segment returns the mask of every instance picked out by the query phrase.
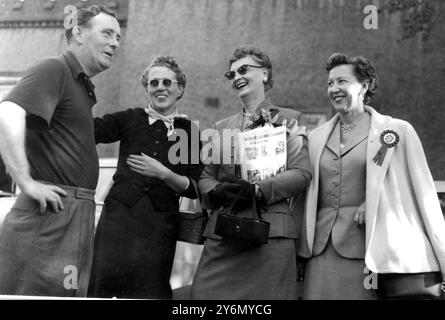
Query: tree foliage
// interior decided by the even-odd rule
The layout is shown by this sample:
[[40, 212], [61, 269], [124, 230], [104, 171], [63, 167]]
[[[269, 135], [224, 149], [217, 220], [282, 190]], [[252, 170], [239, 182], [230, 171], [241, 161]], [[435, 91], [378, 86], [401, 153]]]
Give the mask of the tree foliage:
[[433, 26], [435, 17], [438, 10], [437, 8], [439, 0], [390, 0], [386, 5], [388, 12], [391, 13], [401, 12], [401, 17], [402, 39], [407, 39], [415, 37], [419, 32], [422, 36], [422, 40], [426, 41]]

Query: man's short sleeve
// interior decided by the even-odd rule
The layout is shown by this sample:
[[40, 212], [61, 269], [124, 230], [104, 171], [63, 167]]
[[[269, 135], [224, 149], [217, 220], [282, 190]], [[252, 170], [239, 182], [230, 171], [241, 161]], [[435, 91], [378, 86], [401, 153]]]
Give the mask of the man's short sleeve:
[[31, 129], [45, 129], [49, 128], [52, 116], [57, 105], [62, 97], [65, 84], [65, 79], [66, 69], [62, 62], [54, 58], [50, 58], [41, 61], [35, 64], [28, 69], [23, 77], [3, 100], [13, 102], [22, 107], [27, 113], [27, 126]]

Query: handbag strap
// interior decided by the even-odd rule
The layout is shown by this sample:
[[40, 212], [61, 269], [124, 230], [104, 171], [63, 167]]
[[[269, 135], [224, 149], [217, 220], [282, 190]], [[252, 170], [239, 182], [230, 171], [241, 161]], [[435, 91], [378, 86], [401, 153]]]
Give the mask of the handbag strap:
[[234, 207], [239, 200], [240, 200], [241, 196], [241, 195], [244, 191], [246, 187], [247, 186], [242, 186], [237, 194], [235, 198], [232, 202], [228, 208], [228, 212], [232, 213], [232, 211], [235, 216], [238, 212], [234, 212]]
[[263, 220], [262, 217], [261, 210], [260, 206], [257, 205], [257, 201], [255, 189], [252, 185], [251, 191], [252, 205], [253, 210], [252, 208], [253, 218], [256, 219]]
[[201, 208], [201, 212], [202, 212], [204, 218], [208, 219], [209, 217], [209, 215], [206, 209], [203, 208], [202, 201], [202, 195], [199, 189], [198, 183], [193, 179], [189, 178], [189, 179], [193, 185], [198, 196], [198, 200]]
[[231, 214], [237, 215], [238, 212], [234, 211], [234, 207], [236, 204], [240, 199], [242, 194], [245, 192], [246, 188], [250, 188], [251, 190], [250, 195], [252, 202], [252, 214], [254, 219], [257, 219], [262, 220], [261, 209], [257, 205], [257, 201], [255, 192], [255, 188], [252, 185], [244, 184], [230, 205], [228, 209], [228, 212], [233, 213]]

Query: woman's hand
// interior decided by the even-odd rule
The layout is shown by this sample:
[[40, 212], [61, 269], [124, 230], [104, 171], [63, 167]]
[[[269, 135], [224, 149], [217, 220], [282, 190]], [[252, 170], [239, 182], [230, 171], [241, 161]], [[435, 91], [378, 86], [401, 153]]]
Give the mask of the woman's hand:
[[362, 203], [362, 204], [357, 210], [354, 217], [354, 222], [355, 222], [360, 226], [364, 225], [366, 222], [366, 215], [365, 202]]
[[126, 162], [130, 169], [135, 172], [145, 176], [153, 178], [157, 178], [161, 180], [165, 180], [168, 175], [170, 170], [166, 167], [160, 162], [155, 159], [148, 156], [143, 153], [140, 155], [131, 155], [127, 158]]
[[234, 182], [222, 182], [215, 186], [212, 190], [208, 192], [209, 200], [215, 205], [224, 205], [222, 206], [229, 205], [233, 201], [234, 201], [237, 195], [241, 188], [241, 184]]

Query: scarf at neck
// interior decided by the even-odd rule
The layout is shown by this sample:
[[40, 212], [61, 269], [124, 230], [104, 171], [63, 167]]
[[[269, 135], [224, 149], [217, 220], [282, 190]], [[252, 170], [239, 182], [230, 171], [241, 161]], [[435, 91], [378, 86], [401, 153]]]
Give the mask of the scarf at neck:
[[165, 116], [161, 114], [152, 108], [153, 107], [149, 104], [145, 109], [145, 111], [148, 115], [149, 124], [151, 125], [152, 124], [158, 120], [163, 121], [168, 130], [167, 132], [167, 136], [170, 136], [174, 131], [174, 119], [177, 118], [187, 118], [188, 116], [184, 114], [179, 114], [175, 108], [173, 112], [169, 115]]

